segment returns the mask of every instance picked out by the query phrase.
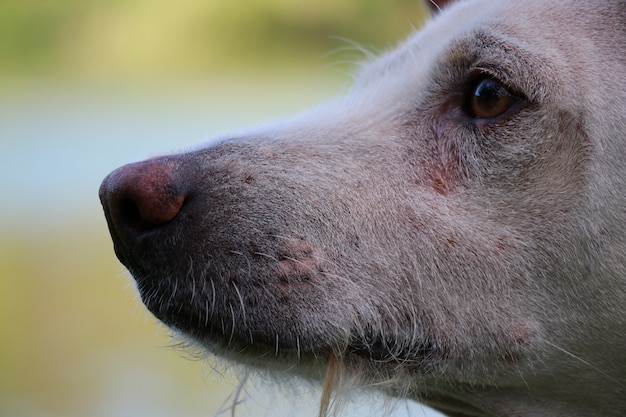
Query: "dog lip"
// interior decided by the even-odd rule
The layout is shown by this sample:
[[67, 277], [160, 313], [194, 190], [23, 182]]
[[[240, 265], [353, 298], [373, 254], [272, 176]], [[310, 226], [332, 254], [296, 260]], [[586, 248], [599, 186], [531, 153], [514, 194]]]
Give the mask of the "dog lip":
[[455, 414], [453, 415], [460, 417], [466, 417], [483, 415], [483, 411], [479, 408], [454, 396], [443, 393], [439, 393], [431, 389], [427, 392], [420, 393], [420, 401], [442, 412], [446, 412], [446, 410], [454, 410]]
[[366, 341], [362, 339], [351, 343], [348, 349], [349, 353], [354, 354], [379, 362], [394, 362], [401, 363], [413, 360], [421, 361], [428, 357], [432, 357], [434, 353], [434, 349], [431, 343], [425, 342], [415, 345], [409, 345], [405, 346], [399, 345], [393, 342], [389, 342], [380, 337], [370, 338], [368, 337]]

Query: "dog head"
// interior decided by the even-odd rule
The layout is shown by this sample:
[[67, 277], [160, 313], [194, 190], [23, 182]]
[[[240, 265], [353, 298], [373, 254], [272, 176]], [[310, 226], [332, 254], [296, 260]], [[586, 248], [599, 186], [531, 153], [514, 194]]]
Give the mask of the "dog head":
[[470, 0], [454, 4], [403, 44], [366, 66], [347, 95], [301, 115], [220, 140], [217, 144], [183, 154], [165, 156], [121, 167], [106, 178], [99, 191], [117, 255], [134, 277], [143, 301], [156, 317], [210, 351], [255, 366], [267, 366], [318, 377], [328, 354], [339, 357], [348, 371], [358, 372], [367, 381], [394, 379], [416, 398], [458, 415], [620, 415], [626, 408], [626, 359], [624, 329], [626, 318], [626, 140], [626, 5], [620, 0], [598, 2], [522, 0], [518, 2]]

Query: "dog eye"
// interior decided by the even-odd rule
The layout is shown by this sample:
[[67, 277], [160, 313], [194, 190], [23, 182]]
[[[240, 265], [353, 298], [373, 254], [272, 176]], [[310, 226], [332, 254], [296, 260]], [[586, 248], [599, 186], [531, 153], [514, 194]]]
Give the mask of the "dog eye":
[[500, 82], [492, 78], [481, 78], [474, 83], [468, 98], [467, 111], [470, 116], [476, 119], [493, 119], [503, 114], [519, 102], [520, 98], [512, 93]]

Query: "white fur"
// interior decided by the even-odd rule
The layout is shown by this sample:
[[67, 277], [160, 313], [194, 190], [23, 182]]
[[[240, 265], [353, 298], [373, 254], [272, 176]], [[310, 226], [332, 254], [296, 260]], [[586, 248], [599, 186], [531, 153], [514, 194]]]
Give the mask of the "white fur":
[[[557, 417], [626, 415], [626, 82], [626, 7], [624, 1], [540, 0], [501, 1], [469, 0], [456, 3], [400, 46], [366, 66], [347, 95], [304, 114], [232, 136], [209, 148], [121, 168], [104, 181], [101, 195], [120, 257], [134, 274], [146, 305], [164, 322], [186, 334], [210, 351], [253, 366], [322, 378], [327, 355], [338, 355], [347, 375], [358, 376], [364, 384], [380, 384], [390, 394], [410, 397], [455, 416]], [[519, 107], [491, 120], [476, 120], [466, 113], [473, 79], [487, 73], [521, 97]], [[171, 213], [153, 201], [160, 185], [184, 194], [185, 202], [172, 220], [147, 233], [119, 215], [128, 197], [149, 215]]]

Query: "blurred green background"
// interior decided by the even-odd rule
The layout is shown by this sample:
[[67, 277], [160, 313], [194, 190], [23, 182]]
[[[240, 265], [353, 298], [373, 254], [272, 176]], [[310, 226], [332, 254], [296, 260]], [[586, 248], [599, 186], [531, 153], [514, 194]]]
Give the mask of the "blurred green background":
[[[354, 62], [366, 58], [354, 44], [376, 51], [390, 48], [425, 21], [426, 9], [418, 0], [178, 0], [0, 0], [0, 286], [0, 416], [38, 417], [211, 416], [228, 406], [223, 404], [237, 384], [228, 370], [217, 376], [212, 362], [186, 361], [171, 345], [169, 334], [141, 307], [127, 274], [115, 258], [97, 196], [98, 184], [108, 172], [124, 163], [209, 140], [215, 133], [294, 113], [346, 90]], [[306, 408], [303, 399], [293, 397], [298, 407], [278, 411], [271, 393], [253, 387], [236, 416], [315, 415], [316, 390], [304, 386], [301, 393], [312, 405]]]

